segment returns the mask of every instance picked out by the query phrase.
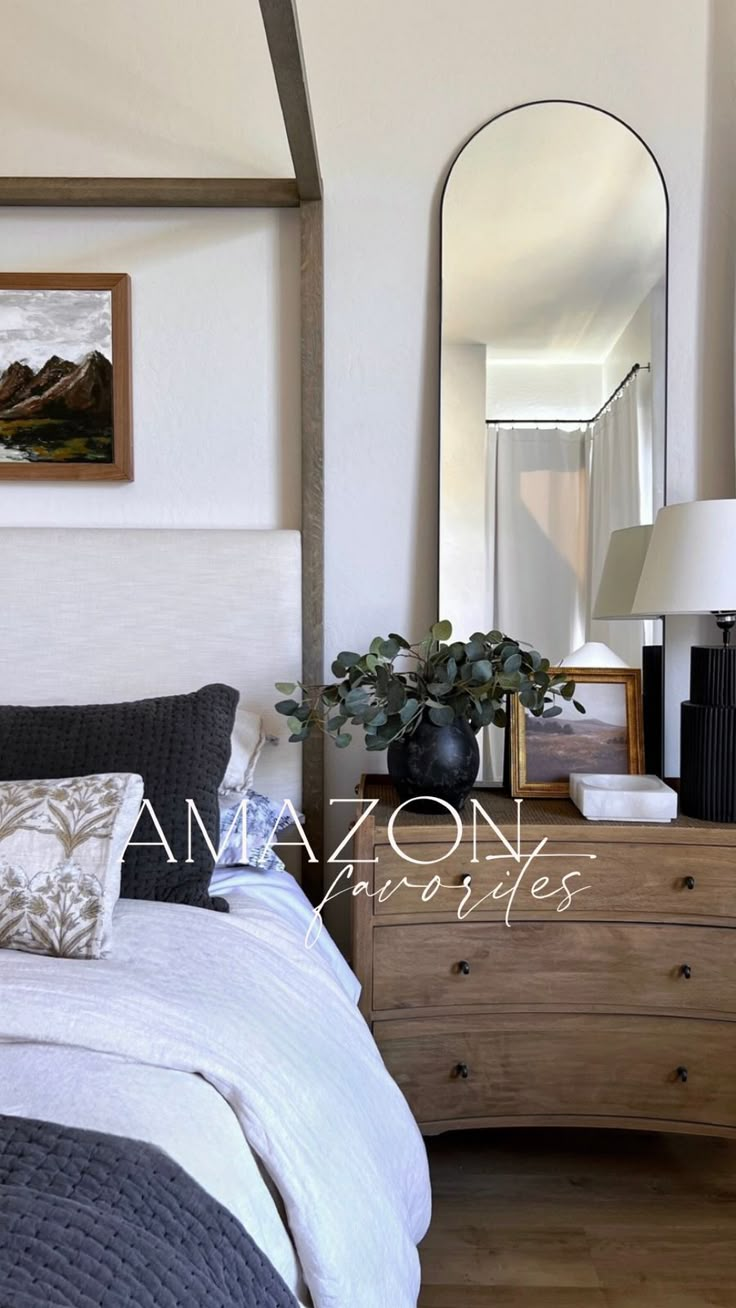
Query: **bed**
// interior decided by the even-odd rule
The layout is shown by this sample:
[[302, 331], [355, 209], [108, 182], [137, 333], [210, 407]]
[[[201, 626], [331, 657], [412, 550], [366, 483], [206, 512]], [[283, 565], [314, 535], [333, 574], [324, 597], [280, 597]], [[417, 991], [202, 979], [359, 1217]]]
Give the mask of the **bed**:
[[[152, 899], [120, 898], [113, 912], [113, 947], [108, 957], [76, 959], [0, 949], [0, 1137], [0, 1209], [17, 1227], [15, 1262], [0, 1264], [0, 1299], [17, 1304], [59, 1304], [178, 1303], [309, 1305], [319, 1308], [413, 1308], [420, 1282], [416, 1247], [429, 1222], [429, 1194], [424, 1146], [403, 1097], [388, 1076], [357, 1007], [357, 982], [324, 930], [313, 949], [304, 946], [313, 911], [290, 873], [230, 867], [216, 871], [211, 893], [227, 901], [229, 913]], [[0, 631], [5, 704], [107, 704], [144, 695], [177, 695], [216, 680], [238, 689], [241, 703], [263, 716], [268, 735], [257, 770], [259, 788], [299, 806], [299, 750], [284, 744], [284, 722], [272, 711], [273, 680], [298, 676], [301, 648], [299, 538], [294, 532], [27, 529], [2, 531], [1, 611], [14, 617]], [[42, 1230], [49, 1194], [58, 1195], [76, 1239], [49, 1254], [38, 1284], [32, 1285], [33, 1247], [23, 1233]], [[149, 1268], [160, 1259], [160, 1279], [130, 1292], [136, 1257]], [[122, 1234], [145, 1210], [141, 1244], [128, 1255]], [[63, 1280], [84, 1270], [87, 1299]], [[97, 1262], [90, 1262], [88, 1223], [95, 1225]], [[33, 1176], [53, 1160], [57, 1180]]]

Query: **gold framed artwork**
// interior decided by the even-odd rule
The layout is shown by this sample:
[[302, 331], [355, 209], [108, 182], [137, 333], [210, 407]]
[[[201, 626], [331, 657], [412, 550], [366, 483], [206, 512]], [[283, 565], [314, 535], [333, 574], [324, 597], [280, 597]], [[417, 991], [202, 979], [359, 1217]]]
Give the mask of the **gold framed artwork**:
[[5, 274], [0, 274], [0, 480], [133, 480], [131, 413], [130, 277], [126, 274]]
[[562, 671], [576, 683], [575, 697], [587, 711], [582, 715], [568, 701], [558, 700], [563, 712], [553, 717], [537, 719], [521, 706], [517, 696], [512, 697], [510, 717], [510, 770], [511, 792], [514, 797], [567, 797], [569, 793], [569, 775], [573, 772], [627, 774], [641, 774], [644, 769], [641, 675], [638, 669], [550, 668], [551, 673]]

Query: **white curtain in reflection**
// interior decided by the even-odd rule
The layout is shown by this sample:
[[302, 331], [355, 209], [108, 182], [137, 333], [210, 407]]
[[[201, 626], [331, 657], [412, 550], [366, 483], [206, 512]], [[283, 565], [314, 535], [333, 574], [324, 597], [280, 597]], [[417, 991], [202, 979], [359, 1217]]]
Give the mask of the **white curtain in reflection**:
[[[623, 389], [589, 430], [590, 503], [589, 508], [589, 613], [593, 608], [611, 535], [614, 530], [653, 521], [651, 390], [649, 373], [639, 372]], [[605, 621], [588, 618], [586, 639], [605, 643], [631, 666], [640, 667], [642, 645], [653, 641], [652, 624], [639, 621]]]
[[588, 519], [587, 454], [585, 429], [498, 427], [496, 444], [495, 583], [495, 624], [512, 637], [528, 642], [555, 662], [584, 642], [587, 607], [587, 525]]

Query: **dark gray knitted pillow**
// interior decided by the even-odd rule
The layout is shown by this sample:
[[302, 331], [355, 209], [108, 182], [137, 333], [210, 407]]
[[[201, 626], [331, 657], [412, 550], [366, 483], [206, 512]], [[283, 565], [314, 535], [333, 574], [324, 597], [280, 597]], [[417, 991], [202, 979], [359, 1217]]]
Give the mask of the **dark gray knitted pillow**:
[[193, 800], [214, 846], [219, 838], [218, 788], [228, 764], [238, 692], [229, 686], [214, 683], [192, 693], [114, 704], [41, 707], [0, 706], [0, 780], [14, 781], [74, 777], [106, 772], [139, 773], [143, 778], [145, 798], [149, 800], [177, 862], [172, 864], [150, 817], [144, 812], [132, 839], [158, 844], [129, 846], [122, 867], [122, 897], [161, 900], [227, 909], [226, 901], [210, 899], [208, 889], [214, 861], [195, 819], [192, 823], [192, 863], [187, 863], [189, 820], [186, 799]]

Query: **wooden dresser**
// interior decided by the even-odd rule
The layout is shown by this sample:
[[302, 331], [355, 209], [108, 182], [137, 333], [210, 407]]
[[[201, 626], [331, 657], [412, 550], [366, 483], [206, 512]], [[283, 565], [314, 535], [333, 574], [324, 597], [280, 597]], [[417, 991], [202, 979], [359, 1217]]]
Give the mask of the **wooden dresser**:
[[[392, 828], [398, 854], [389, 841], [389, 821], [399, 802], [387, 777], [367, 777], [361, 782], [360, 798], [380, 801], [356, 834], [354, 854], [356, 861], [355, 881], [368, 881], [370, 892], [353, 896], [353, 965], [363, 985], [362, 1007], [387, 1064], [426, 1134], [462, 1127], [550, 1124], [633, 1127], [736, 1136], [736, 829], [685, 819], [667, 825], [587, 823], [568, 801], [524, 800], [517, 846], [517, 804], [487, 789], [473, 794], [522, 858], [518, 862], [480, 816], [474, 863], [470, 800], [459, 833], [449, 814], [428, 817], [402, 811]], [[520, 877], [528, 856], [546, 837], [546, 843]]]

